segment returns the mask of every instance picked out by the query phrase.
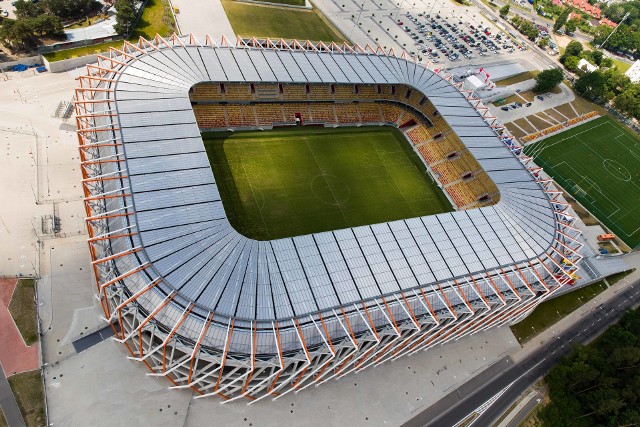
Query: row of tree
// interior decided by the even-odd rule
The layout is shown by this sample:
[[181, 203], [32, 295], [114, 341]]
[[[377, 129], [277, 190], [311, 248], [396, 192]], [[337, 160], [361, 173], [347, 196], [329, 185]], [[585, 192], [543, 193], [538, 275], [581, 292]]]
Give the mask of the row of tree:
[[35, 3], [29, 0], [17, 0], [14, 5], [17, 19], [35, 18], [44, 14], [51, 15], [60, 19], [65, 22], [85, 16], [92, 11], [100, 7], [100, 4], [94, 0], [42, 0]]
[[590, 345], [576, 348], [570, 355], [560, 361], [545, 378], [550, 390], [551, 403], [540, 410], [539, 417], [545, 426], [561, 427], [620, 426], [640, 425], [640, 311], [627, 311], [619, 323], [609, 328], [600, 338]]
[[532, 22], [528, 20], [522, 18], [515, 14], [511, 20], [512, 25], [521, 33], [526, 36], [529, 40], [533, 41], [537, 38], [539, 34], [539, 30], [537, 26]]
[[565, 7], [558, 16], [554, 24], [553, 29], [554, 33], [560, 31], [564, 27], [567, 33], [574, 33], [576, 30], [580, 22], [580, 18], [569, 19], [570, 15], [574, 8], [569, 7]]
[[631, 52], [640, 51], [640, 30], [625, 24], [620, 24], [613, 35], [610, 34], [615, 30], [610, 27], [605, 25], [601, 25], [597, 27], [594, 33], [593, 45], [600, 46], [609, 37], [606, 43], [603, 47], [609, 50], [618, 51]]
[[68, 22], [83, 16], [100, 7], [100, 3], [93, 0], [42, 0], [38, 2], [33, 2], [29, 0], [18, 0], [14, 3], [16, 20], [4, 19], [0, 28], [0, 42], [14, 50], [26, 50], [35, 46], [42, 37], [59, 37], [63, 35], [63, 22]]
[[52, 15], [44, 14], [38, 16], [14, 20], [4, 19], [0, 28], [0, 42], [6, 46], [15, 50], [20, 49], [25, 50], [35, 45], [41, 37], [55, 37], [63, 35], [63, 27], [60, 18]]

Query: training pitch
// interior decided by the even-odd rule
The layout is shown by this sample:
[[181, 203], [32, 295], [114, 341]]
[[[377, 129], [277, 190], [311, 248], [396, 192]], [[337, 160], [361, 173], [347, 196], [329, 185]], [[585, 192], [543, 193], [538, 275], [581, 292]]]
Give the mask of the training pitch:
[[535, 161], [567, 191], [626, 243], [633, 248], [640, 244], [640, 140], [631, 131], [607, 117], [602, 117], [525, 147], [525, 153], [534, 157]]
[[259, 240], [269, 240], [452, 211], [451, 204], [428, 173], [423, 163], [404, 136], [395, 128], [385, 126], [353, 128], [296, 128], [280, 130], [225, 133], [217, 132], [203, 133], [203, 139], [227, 216], [234, 228], [247, 237]]

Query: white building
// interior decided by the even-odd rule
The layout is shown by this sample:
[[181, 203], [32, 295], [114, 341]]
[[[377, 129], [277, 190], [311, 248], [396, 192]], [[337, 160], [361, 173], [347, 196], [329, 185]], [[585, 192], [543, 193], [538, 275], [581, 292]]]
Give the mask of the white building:
[[639, 81], [640, 81], [640, 60], [638, 60], [634, 62], [634, 63], [625, 73], [626, 77], [627, 75], [631, 81], [631, 82], [635, 83]]
[[579, 61], [578, 65], [578, 69], [584, 70], [588, 72], [592, 72], [598, 69], [598, 67], [592, 64], [583, 58]]

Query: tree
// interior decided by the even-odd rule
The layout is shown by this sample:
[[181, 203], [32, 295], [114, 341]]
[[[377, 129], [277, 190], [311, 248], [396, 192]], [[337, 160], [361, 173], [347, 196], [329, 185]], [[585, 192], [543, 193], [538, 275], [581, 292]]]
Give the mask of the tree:
[[508, 14], [510, 9], [510, 4], [508, 3], [501, 8], [500, 7], [499, 13], [502, 18], [507, 17]]
[[9, 20], [5, 19], [2, 26], [0, 29], [0, 39], [4, 44], [13, 48], [14, 49], [21, 49], [25, 50], [35, 44], [36, 39], [33, 33], [32, 28], [26, 20]]
[[600, 64], [602, 67], [608, 68], [610, 68], [614, 65], [612, 59], [607, 57], [603, 57]]
[[43, 0], [42, 3], [46, 11], [64, 20], [85, 16], [95, 8], [100, 7], [99, 3], [98, 3], [93, 0]]
[[580, 60], [581, 59], [575, 56], [569, 56], [564, 59], [563, 63], [565, 67], [569, 70], [575, 73], [578, 69], [578, 64]]
[[586, 73], [578, 78], [574, 85], [576, 92], [586, 98], [595, 101], [603, 97], [605, 90], [605, 79], [601, 73], [597, 71]]
[[133, 2], [132, 0], [117, 0], [114, 5], [117, 11], [116, 16], [116, 23], [114, 26], [114, 28], [119, 35], [124, 35], [128, 36], [131, 32], [135, 23], [136, 19], [136, 13]]
[[556, 20], [553, 27], [553, 31], [557, 32], [558, 31], [564, 26], [567, 21], [568, 18], [572, 8], [566, 7], [560, 14]]
[[[610, 327], [599, 339], [585, 347], [578, 347], [556, 365], [545, 377], [545, 381], [549, 387], [549, 395], [551, 402], [540, 410], [539, 417], [543, 426], [563, 427], [600, 426], [631, 426], [640, 423], [639, 405], [640, 399], [640, 371], [637, 366], [640, 361], [640, 310], [627, 312], [617, 325]], [[638, 99], [638, 92], [629, 97]]]
[[529, 21], [523, 20], [518, 28], [519, 31], [532, 41], [533, 41], [538, 37], [539, 33], [539, 29], [533, 23]]
[[557, 86], [561, 82], [563, 78], [563, 71], [559, 68], [555, 68], [551, 69], [547, 69], [543, 71], [536, 76], [536, 84], [534, 88], [534, 92], [545, 92], [550, 90]]
[[542, 37], [538, 43], [538, 46], [544, 49], [544, 48], [548, 46], [549, 42], [549, 37], [544, 37], [543, 39]]
[[567, 46], [566, 48], [563, 56], [573, 56], [580, 57], [581, 52], [583, 51], [583, 47], [581, 43], [577, 41], [571, 41]]
[[32, 29], [33, 33], [41, 37], [44, 36], [55, 36], [60, 35], [64, 32], [62, 23], [59, 17], [53, 15], [43, 14], [33, 18], [29, 18], [27, 21], [28, 25], [30, 25]]
[[580, 21], [580, 19], [575, 18], [566, 22], [565, 27], [567, 33], [574, 33], [576, 30]]
[[44, 7], [42, 2], [36, 3], [26, 0], [18, 0], [14, 5], [15, 9], [14, 12], [17, 18], [20, 19], [33, 18], [45, 13]]

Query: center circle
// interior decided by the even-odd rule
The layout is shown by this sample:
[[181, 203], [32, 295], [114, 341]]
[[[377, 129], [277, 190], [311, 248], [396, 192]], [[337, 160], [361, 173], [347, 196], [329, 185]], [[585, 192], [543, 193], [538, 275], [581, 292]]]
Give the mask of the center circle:
[[616, 178], [623, 181], [627, 181], [627, 182], [631, 180], [631, 174], [627, 168], [623, 165], [617, 161], [610, 159], [603, 160], [603, 164], [606, 170], [612, 175]]
[[324, 203], [330, 205], [338, 206], [346, 202], [350, 197], [350, 190], [347, 184], [337, 177], [333, 175], [325, 174], [321, 174], [314, 177], [311, 184], [311, 188], [314, 196]]

